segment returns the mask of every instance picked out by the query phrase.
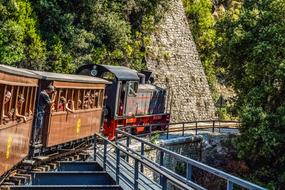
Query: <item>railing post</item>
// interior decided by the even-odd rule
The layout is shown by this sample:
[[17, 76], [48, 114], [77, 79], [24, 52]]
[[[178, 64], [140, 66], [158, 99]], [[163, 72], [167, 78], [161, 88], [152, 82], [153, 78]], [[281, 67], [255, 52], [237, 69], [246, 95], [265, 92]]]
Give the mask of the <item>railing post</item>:
[[195, 133], [197, 136], [198, 126], [198, 122], [196, 120], [195, 126], [196, 125], [195, 129]]
[[120, 169], [120, 150], [117, 146], [116, 149], [116, 182], [117, 186], [119, 183]]
[[[161, 185], [163, 190], [166, 190], [167, 186], [166, 180], [167, 181], [166, 177], [164, 175], [160, 175], [160, 185]], [[163, 166], [164, 164], [163, 159], [164, 161], [164, 152], [162, 151], [160, 151], [160, 165]]]
[[188, 163], [187, 164], [187, 169], [186, 178], [191, 181], [192, 177], [192, 165]]
[[214, 133], [215, 125], [215, 121], [213, 121], [212, 132], [213, 133]]
[[152, 126], [151, 124], [149, 130], [150, 134], [152, 134]]
[[162, 178], [161, 187], [162, 185], [162, 190], [167, 190], [167, 179], [164, 175]]
[[134, 190], [138, 190], [138, 185], [139, 171], [138, 161], [135, 157], [135, 164], [134, 179]]
[[[128, 149], [127, 150], [128, 152], [129, 150], [128, 151], [130, 143], [130, 138], [131, 137], [127, 136], [126, 145]], [[126, 155], [126, 161], [129, 162], [129, 157], [130, 156]]]
[[115, 139], [115, 143], [117, 143], [118, 137], [118, 132], [116, 128]]
[[164, 162], [163, 163], [164, 152], [160, 150], [160, 165], [163, 166]]
[[183, 123], [183, 127], [182, 136], [184, 136], [185, 124], [186, 123]]
[[[144, 144], [142, 141], [141, 146], [141, 159], [143, 159], [144, 153]], [[141, 162], [140, 170], [143, 174], [144, 171], [144, 167], [142, 163]]]
[[93, 142], [94, 144], [94, 153], [93, 158], [95, 162], [97, 158], [97, 137], [95, 133], [93, 141], [94, 140]]
[[107, 141], [108, 140], [104, 139], [104, 145], [103, 160], [103, 167], [104, 171], [106, 171], [106, 167], [107, 157]]
[[167, 126], [167, 135], [166, 137], [168, 140], [169, 136], [169, 123]]
[[227, 190], [233, 190], [233, 183], [231, 181], [227, 181]]

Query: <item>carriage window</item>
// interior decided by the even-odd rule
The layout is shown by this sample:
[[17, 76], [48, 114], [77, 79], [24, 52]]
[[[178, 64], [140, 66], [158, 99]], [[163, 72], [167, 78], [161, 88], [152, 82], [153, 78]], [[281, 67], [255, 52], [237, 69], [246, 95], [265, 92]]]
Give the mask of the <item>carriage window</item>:
[[128, 96], [136, 96], [137, 95], [138, 87], [138, 82], [129, 82], [128, 85]]
[[65, 111], [65, 101], [67, 96], [68, 90], [66, 89], [57, 89], [58, 92], [56, 98], [55, 97], [55, 102], [53, 106], [52, 107], [52, 111]]
[[24, 86], [14, 86], [1, 84], [0, 87], [4, 95], [0, 98], [1, 106], [0, 125], [4, 124], [5, 125], [9, 123], [14, 121], [17, 122], [26, 121], [32, 117], [35, 104], [35, 99], [36, 87]]
[[115, 79], [115, 75], [113, 73], [109, 72], [104, 72], [106, 73], [103, 73], [101, 77], [106, 80], [113, 81]]
[[58, 88], [57, 91], [58, 91], [57, 95], [55, 99], [55, 102], [53, 106], [52, 111], [63, 112], [61, 111], [66, 111], [67, 107], [68, 108], [72, 110], [77, 110], [79, 107], [79, 105], [77, 101], [74, 100], [78, 100], [79, 95], [78, 90], [72, 89], [66, 89]]
[[83, 109], [88, 109], [92, 108], [92, 103], [91, 90], [84, 90], [83, 106]]
[[97, 108], [101, 108], [103, 104], [103, 90], [91, 89], [93, 90], [87, 89], [67, 89], [57, 88], [57, 92], [58, 91], [53, 110], [58, 112], [62, 111], [66, 111], [65, 105], [68, 104], [68, 106], [71, 110], [73, 106], [75, 110], [90, 109]]
[[100, 107], [99, 106], [99, 90], [94, 90], [93, 93], [92, 99], [93, 103], [93, 107], [96, 108]]
[[80, 94], [81, 96], [80, 90], [76, 89], [74, 91], [74, 101], [73, 99], [74, 103], [74, 109], [76, 110], [81, 109], [82, 105], [82, 103], [80, 99]]

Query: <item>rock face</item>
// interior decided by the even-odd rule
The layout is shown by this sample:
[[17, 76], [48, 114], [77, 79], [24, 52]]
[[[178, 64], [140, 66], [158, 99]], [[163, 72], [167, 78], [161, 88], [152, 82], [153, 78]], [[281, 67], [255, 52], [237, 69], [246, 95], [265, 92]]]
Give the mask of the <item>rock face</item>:
[[153, 45], [147, 49], [148, 51], [148, 55], [146, 59], [148, 69], [154, 72], [155, 83], [159, 86], [169, 89], [173, 92], [172, 112], [171, 121], [178, 121], [201, 120], [214, 118], [215, 109], [208, 83], [191, 33], [187, 21], [182, 2], [181, 0], [173, 0], [168, 12], [165, 16], [156, 32], [153, 36]]

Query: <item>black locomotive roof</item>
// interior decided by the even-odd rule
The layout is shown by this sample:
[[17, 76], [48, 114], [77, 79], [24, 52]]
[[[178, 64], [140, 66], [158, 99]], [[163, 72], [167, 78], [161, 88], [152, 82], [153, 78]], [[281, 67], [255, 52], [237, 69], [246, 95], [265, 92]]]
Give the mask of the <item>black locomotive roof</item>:
[[40, 76], [41, 79], [50, 80], [62, 81], [69, 82], [87, 83], [97, 83], [110, 84], [110, 82], [106, 80], [100, 78], [87, 76], [83, 75], [66, 74], [58, 73], [47, 72], [37, 71], [30, 71], [32, 72], [39, 76]]
[[123, 66], [119, 66], [103, 65], [96, 65], [99, 67], [105, 68], [107, 70], [111, 72], [120, 80], [139, 80], [139, 78], [137, 72], [138, 71], [133, 70]]
[[20, 76], [35, 78], [39, 79], [41, 77], [33, 73], [29, 70], [23, 69], [18, 68], [5, 65], [0, 65], [0, 71], [8, 74]]
[[[113, 66], [109, 65], [93, 64], [88, 64], [90, 65], [85, 65], [81, 67], [77, 70], [77, 73], [81, 73], [87, 74], [91, 76], [95, 76], [100, 77], [100, 75], [104, 72], [108, 71], [114, 74], [118, 80], [124, 80], [139, 81], [139, 79], [137, 71], [133, 70], [123, 66]], [[94, 74], [94, 70], [97, 70], [96, 74], [95, 72]]]

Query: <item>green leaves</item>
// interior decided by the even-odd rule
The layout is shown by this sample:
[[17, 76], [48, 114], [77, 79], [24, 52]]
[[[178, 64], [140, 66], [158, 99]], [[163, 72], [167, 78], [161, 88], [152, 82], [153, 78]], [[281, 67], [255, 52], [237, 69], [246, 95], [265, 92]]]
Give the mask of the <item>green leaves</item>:
[[45, 44], [41, 40], [36, 30], [36, 20], [33, 16], [31, 7], [30, 3], [26, 0], [22, 0], [14, 1], [11, 0], [0, 4], [1, 16], [0, 21], [1, 25], [0, 32], [0, 57], [1, 63], [29, 68], [39, 69], [42, 65], [42, 61], [45, 57]]
[[[284, 0], [268, 0], [238, 1], [217, 1], [213, 2], [206, 0], [183, 0], [185, 9], [196, 44], [204, 67], [213, 92], [215, 92], [216, 75], [223, 74], [228, 85], [233, 87], [237, 95], [237, 99], [235, 103], [235, 109], [239, 112], [239, 116], [242, 121], [241, 135], [233, 142], [238, 152], [239, 157], [246, 160], [252, 172], [249, 177], [260, 183], [269, 184], [268, 187], [279, 189], [284, 185], [285, 161], [285, 101], [284, 97], [285, 93], [285, 5]], [[220, 110], [222, 117], [226, 118], [227, 107]]]
[[136, 1], [130, 0], [126, 1], [88, 0], [71, 1], [43, 0], [8, 0], [0, 3], [0, 57], [1, 63], [33, 69], [71, 73], [80, 65], [84, 64], [97, 63], [125, 65], [138, 69], [142, 69], [145, 65], [144, 58], [146, 53], [145, 46], [145, 42], [149, 44], [149, 39], [151, 32], [155, 29], [154, 23], [159, 21], [165, 12], [168, 0], [156, 1], [150, 0]]
[[24, 59], [25, 57], [24, 52], [24, 48], [25, 46], [23, 42], [25, 37], [25, 33], [23, 28], [18, 24], [14, 21], [10, 20], [5, 22], [4, 23], [0, 29], [0, 61], [9, 65], [13, 65], [18, 62]]
[[221, 35], [224, 36], [223, 46], [220, 50], [223, 65], [226, 69], [227, 75], [230, 82], [239, 93], [236, 105], [239, 109], [242, 124], [241, 135], [236, 139], [235, 144], [240, 157], [246, 160], [252, 171], [255, 180], [280, 188], [285, 182], [283, 177], [281, 177], [285, 170], [284, 156], [285, 154], [285, 144], [284, 140], [285, 128], [285, 122], [284, 117], [285, 111], [285, 102], [284, 98], [285, 92], [285, 77], [284, 73], [285, 51], [285, 5], [283, 0], [255, 0], [253, 1], [245, 1], [238, 19], [232, 19], [228, 16], [219, 23]]

